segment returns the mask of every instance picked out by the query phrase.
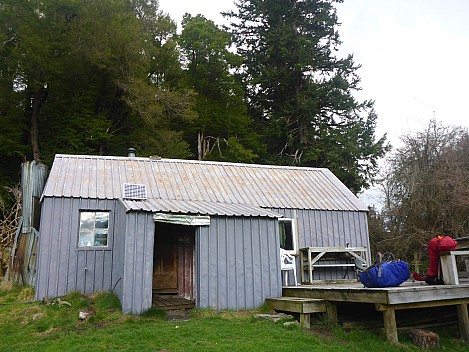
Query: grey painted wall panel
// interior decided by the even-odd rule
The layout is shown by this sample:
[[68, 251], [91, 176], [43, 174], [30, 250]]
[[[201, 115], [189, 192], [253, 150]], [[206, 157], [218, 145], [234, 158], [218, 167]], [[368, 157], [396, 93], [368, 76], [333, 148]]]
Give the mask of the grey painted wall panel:
[[[141, 312], [151, 306], [154, 232], [154, 223], [151, 212], [125, 212], [121, 204], [112, 200], [88, 200], [64, 198], [45, 198], [43, 204], [41, 237], [38, 258], [38, 278], [36, 288], [36, 298], [59, 296], [74, 290], [87, 293], [114, 289], [121, 301], [124, 312]], [[276, 297], [281, 295], [281, 280], [279, 264], [278, 220], [271, 218], [247, 217], [215, 217], [211, 217], [211, 225], [197, 228], [195, 254], [195, 294], [197, 306], [234, 309], [255, 308], [262, 304], [266, 297]], [[288, 218], [298, 215], [299, 246], [345, 246], [348, 242], [352, 246], [369, 246], [366, 212], [321, 211], [282, 209], [272, 209]], [[77, 249], [77, 241], [80, 210], [110, 210], [109, 248], [93, 250]], [[315, 279], [334, 279], [344, 277], [343, 269], [322, 269], [315, 272]], [[351, 270], [349, 277], [355, 276]], [[290, 274], [290, 284], [294, 283]]]
[[201, 293], [199, 282], [203, 282], [207, 285], [209, 280], [208, 271], [209, 261], [203, 259], [208, 257], [208, 243], [206, 240], [202, 240], [203, 237], [209, 236], [208, 226], [201, 226], [196, 229], [195, 248], [195, 278], [196, 276], [195, 285], [195, 289], [196, 305], [199, 307], [208, 307], [207, 293], [204, 297]]
[[[321, 247], [336, 246], [345, 247], [348, 242], [350, 247], [363, 246], [368, 247], [368, 256], [370, 255], [369, 250], [370, 246], [369, 242], [367, 216], [366, 212], [338, 211], [314, 210], [297, 210], [299, 248], [314, 246], [315, 247]], [[348, 271], [343, 268], [328, 268], [314, 271], [314, 279], [321, 280], [327, 280], [345, 278], [355, 278], [355, 273], [350, 267]], [[287, 218], [294, 218], [294, 211], [291, 209], [272, 209], [272, 211], [282, 214]], [[297, 270], [298, 280], [300, 280], [300, 265], [298, 256], [297, 265]], [[289, 284], [293, 283], [291, 274], [289, 274]]]
[[[300, 247], [327, 247], [332, 246], [345, 247], [348, 243], [350, 247], [358, 247], [362, 246], [368, 248], [368, 256], [370, 255], [369, 251], [370, 245], [368, 235], [368, 222], [366, 212], [334, 211], [310, 210], [298, 210], [298, 222], [299, 232], [298, 234]], [[350, 267], [348, 271], [342, 268], [317, 269], [314, 274], [316, 279], [321, 280], [328, 280], [344, 278], [355, 278], [355, 273]]]
[[138, 248], [138, 255], [140, 255], [142, 259], [141, 266], [142, 274], [139, 279], [141, 290], [140, 294], [141, 308], [140, 312], [141, 312], [151, 307], [152, 301], [152, 286], [153, 264], [155, 226], [155, 224], [151, 213], [139, 213], [140, 217], [145, 216], [145, 221], [140, 223], [144, 226], [141, 226], [141, 231], [139, 231], [139, 238], [136, 240], [141, 244]]
[[[219, 267], [218, 255], [219, 236], [217, 235], [219, 226], [218, 222], [213, 222], [209, 227], [209, 239], [208, 256], [205, 258], [201, 258], [201, 260], [209, 260], [209, 265], [208, 269], [209, 271], [209, 283], [208, 298], [209, 302], [211, 302], [213, 306], [217, 306], [219, 302], [218, 301], [219, 296], [218, 293], [218, 284], [217, 280]], [[216, 262], [211, 258], [217, 258]]]
[[[264, 234], [275, 232], [275, 231], [271, 226], [270, 230], [268, 226], [273, 224], [262, 220], [259, 224], [260, 229], [259, 233], [260, 247], [259, 246], [260, 253], [259, 260], [263, 261], [267, 258], [271, 260], [277, 256], [279, 251], [277, 247], [270, 246], [269, 237]], [[279, 271], [279, 266], [278, 261], [275, 263], [271, 261], [269, 265], [261, 265], [261, 292], [270, 295], [273, 293], [271, 289], [274, 284], [278, 286], [278, 282], [275, 282]]]
[[[217, 249], [218, 253], [217, 270], [217, 279], [218, 283], [217, 288], [217, 302], [223, 302], [224, 300], [228, 302], [229, 296], [227, 281], [230, 271], [227, 267], [228, 258], [227, 247], [227, 230], [230, 226], [231, 221], [227, 221], [227, 218], [221, 218], [217, 222], [217, 230], [219, 234], [225, 234], [225, 240], [217, 241], [218, 248]], [[216, 237], [220, 239], [220, 235]], [[222, 297], [225, 295], [227, 297]]]
[[[235, 279], [234, 283], [236, 286], [233, 292], [233, 304], [240, 307], [243, 306], [247, 306], [246, 291], [244, 287], [246, 278], [245, 248], [244, 237], [241, 231], [245, 231], [245, 218], [234, 218], [233, 237], [233, 256], [232, 261], [233, 265], [230, 268], [234, 275]], [[237, 270], [233, 270], [234, 267]]]
[[[227, 287], [227, 302], [228, 306], [238, 306], [238, 289], [237, 284], [238, 280], [236, 271], [231, 269], [236, 267], [236, 257], [237, 253], [236, 246], [236, 220], [235, 218], [231, 225], [226, 228], [226, 238], [227, 236], [225, 252], [226, 252], [225, 270], [227, 273], [226, 283]], [[232, 255], [228, 254], [232, 253]]]
[[110, 280], [110, 285], [112, 290], [119, 298], [122, 304], [123, 301], [124, 261], [125, 235], [127, 218], [123, 206], [117, 201], [115, 212], [115, 230], [113, 233], [113, 251], [110, 259], [112, 268]]
[[[243, 219], [242, 228], [241, 226], [240, 233], [242, 234], [243, 250], [243, 261], [244, 277], [241, 285], [244, 289], [245, 303], [247, 307], [253, 307], [254, 303], [252, 289], [254, 286], [254, 272], [253, 262], [252, 233], [252, 219]], [[234, 270], [238, 270], [235, 267]]]
[[[112, 200], [89, 200], [65, 198], [50, 198], [46, 197], [43, 201], [38, 258], [38, 275], [36, 283], [36, 298], [41, 299], [46, 296], [51, 297], [57, 297], [76, 290], [86, 293], [91, 293], [100, 290], [110, 290], [112, 279], [112, 250], [113, 242], [115, 207], [116, 202]], [[110, 211], [109, 228], [109, 247], [105, 249], [77, 249], [77, 242], [79, 227], [79, 210], [105, 210]]]
[[199, 228], [196, 245], [197, 260], [196, 281], [197, 290], [196, 303], [198, 307], [213, 307], [217, 309], [241, 309], [254, 308], [262, 305], [266, 297], [281, 297], [281, 288], [279, 264], [279, 258], [278, 223], [276, 219], [256, 218], [212, 217], [210, 226], [203, 226]]
[[85, 252], [84, 250], [85, 256], [85, 269], [84, 267], [85, 275], [85, 294], [92, 294], [94, 291], [94, 281], [95, 277], [94, 276], [96, 268], [95, 267], [95, 251], [90, 251], [86, 250]]
[[128, 212], [127, 217], [125, 240], [123, 281], [122, 308], [124, 312], [128, 312], [139, 313], [151, 307], [152, 299], [152, 278], [154, 237], [155, 229], [153, 218], [151, 213], [135, 212]]
[[251, 240], [252, 256], [251, 260], [252, 264], [252, 286], [245, 285], [246, 291], [252, 295], [252, 303], [254, 307], [256, 298], [261, 291], [262, 285], [262, 261], [260, 249], [260, 232], [259, 219], [252, 219], [251, 224]]
[[125, 264], [123, 274], [123, 299], [121, 303], [123, 311], [126, 312], [131, 310], [134, 304], [134, 294], [132, 285], [134, 280], [134, 273], [135, 265], [130, 264], [135, 260], [135, 248], [134, 250], [135, 242], [135, 216], [126, 216], [127, 221], [126, 226], [125, 236], [124, 259]]

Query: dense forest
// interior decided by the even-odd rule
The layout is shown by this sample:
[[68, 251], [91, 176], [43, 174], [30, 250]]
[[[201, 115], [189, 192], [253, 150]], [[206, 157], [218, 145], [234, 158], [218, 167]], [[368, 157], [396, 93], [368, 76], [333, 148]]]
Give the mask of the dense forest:
[[129, 147], [136, 147], [139, 156], [157, 155], [161, 157], [317, 167], [329, 167], [355, 194], [368, 187], [377, 171], [377, 160], [387, 151], [386, 136], [375, 137], [376, 116], [372, 101], [358, 102], [353, 93], [361, 88], [352, 54], [342, 59], [335, 55], [340, 44], [334, 0], [298, 1], [238, 1], [234, 12], [224, 14], [231, 25], [222, 28], [202, 15], [184, 17], [179, 34], [175, 22], [160, 8], [157, 0], [0, 0], [0, 155], [1, 159], [0, 184], [6, 185], [18, 182], [19, 165], [24, 160], [35, 160], [50, 165], [56, 153], [124, 155]]
[[446, 233], [454, 237], [467, 235], [469, 231], [469, 135], [467, 129], [444, 126], [433, 120], [424, 131], [403, 137], [404, 146], [390, 154], [380, 170], [377, 163], [390, 149], [385, 136], [375, 136], [377, 118], [372, 100], [356, 101], [355, 94], [360, 88], [359, 67], [352, 55], [338, 57], [340, 23], [334, 5], [341, 0], [280, 1], [276, 0], [238, 0], [234, 11], [224, 14], [228, 24], [222, 28], [202, 15], [184, 15], [179, 32], [175, 22], [159, 7], [158, 0], [0, 0], [0, 216], [5, 223], [9, 196], [13, 205], [11, 214], [17, 214], [18, 190], [12, 186], [18, 183], [20, 164], [25, 160], [35, 160], [50, 165], [56, 153], [126, 155], [129, 147], [135, 147], [139, 156], [150, 156], [328, 168], [356, 194], [377, 182], [383, 195], [382, 208], [370, 208], [369, 220], [372, 251], [393, 251], [397, 256], [410, 259], [415, 251], [437, 233]]

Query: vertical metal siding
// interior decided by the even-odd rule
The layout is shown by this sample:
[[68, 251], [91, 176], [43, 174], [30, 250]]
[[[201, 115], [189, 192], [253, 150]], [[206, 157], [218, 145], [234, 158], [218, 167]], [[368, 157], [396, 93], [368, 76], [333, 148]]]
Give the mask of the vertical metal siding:
[[[350, 247], [363, 246], [368, 248], [368, 256], [370, 256], [367, 217], [365, 212], [337, 211], [305, 210], [298, 210], [298, 236], [300, 248], [312, 246], [316, 247], [341, 246], [345, 247], [348, 242]], [[342, 268], [329, 268], [314, 271], [315, 279], [322, 280], [330, 280], [343, 278], [345, 273], [347, 278], [354, 278], [355, 274], [353, 270], [346, 271]], [[271, 209], [289, 218], [293, 217], [293, 209]], [[297, 264], [298, 273], [300, 273], [300, 264], [298, 259]]]
[[[38, 274], [36, 284], [36, 298], [41, 299], [45, 297], [57, 297], [76, 290], [85, 293], [91, 293], [101, 290], [111, 290], [113, 281], [113, 254], [112, 250], [115, 242], [113, 238], [115, 231], [115, 200], [98, 200], [63, 198], [53, 198], [45, 197], [43, 202], [38, 260]], [[79, 228], [79, 210], [105, 210], [110, 211], [109, 228], [109, 248], [88, 250], [84, 249], [77, 249], [77, 243]]]
[[153, 257], [154, 238], [155, 228], [152, 213], [136, 212], [128, 212], [126, 218], [127, 220], [126, 225], [124, 257], [122, 308], [124, 313], [140, 313], [151, 307], [152, 301], [152, 279]]
[[[43, 202], [42, 223], [38, 261], [38, 278], [36, 286], [36, 299], [59, 296], [71, 291], [78, 290], [85, 293], [114, 289], [120, 298], [124, 312], [140, 313], [151, 306], [154, 229], [152, 214], [145, 212], [125, 212], [122, 206], [112, 200], [92, 200], [46, 197]], [[281, 280], [279, 263], [278, 219], [254, 217], [215, 217], [211, 219], [211, 225], [199, 227], [196, 232], [196, 277], [195, 284], [197, 307], [213, 307], [217, 309], [245, 309], [257, 307], [263, 303], [265, 298], [281, 296]], [[363, 246], [369, 247], [366, 212], [297, 210], [299, 247], [316, 246]], [[111, 211], [109, 239], [109, 249], [81, 250], [76, 249], [79, 223], [79, 213], [82, 209]], [[344, 273], [342, 269], [322, 269], [315, 272], [317, 279], [340, 279]], [[273, 209], [289, 218], [294, 216], [294, 209]]]
[[281, 288], [279, 257], [278, 223], [277, 219], [261, 218], [212, 217], [210, 226], [204, 226], [200, 227], [196, 237], [197, 268], [196, 275], [196, 303], [198, 307], [212, 307], [218, 309], [244, 309], [255, 308], [263, 304], [266, 297], [281, 297]]
[[124, 273], [124, 253], [125, 243], [126, 225], [127, 219], [124, 207], [121, 203], [117, 202], [115, 212], [115, 230], [113, 236], [113, 242], [112, 269], [111, 286], [114, 293], [118, 296], [122, 305], [123, 299]]

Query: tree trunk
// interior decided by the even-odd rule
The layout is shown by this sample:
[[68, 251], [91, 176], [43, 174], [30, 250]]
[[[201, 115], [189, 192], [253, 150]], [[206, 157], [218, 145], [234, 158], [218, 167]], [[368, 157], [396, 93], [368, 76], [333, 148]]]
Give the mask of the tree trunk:
[[31, 103], [32, 107], [30, 119], [31, 125], [31, 146], [32, 148], [33, 160], [40, 162], [39, 135], [39, 129], [38, 124], [39, 114], [42, 103], [44, 96], [44, 87], [42, 86], [35, 90], [32, 96]]
[[418, 329], [410, 329], [410, 335], [415, 346], [426, 350], [429, 349], [439, 349], [439, 335], [433, 332], [428, 330]]
[[204, 135], [202, 131], [199, 131], [198, 134], [198, 147], [197, 145], [198, 153], [198, 160], [203, 160], [204, 155], [203, 157], [204, 145], [203, 147], [204, 141]]

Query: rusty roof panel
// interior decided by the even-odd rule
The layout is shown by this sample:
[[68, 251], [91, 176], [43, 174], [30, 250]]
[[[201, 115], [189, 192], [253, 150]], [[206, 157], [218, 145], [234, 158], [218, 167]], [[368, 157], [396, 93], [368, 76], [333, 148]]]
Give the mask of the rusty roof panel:
[[122, 183], [134, 183], [147, 185], [148, 199], [195, 201], [222, 204], [245, 204], [265, 208], [286, 208], [355, 211], [366, 211], [367, 207], [327, 169], [264, 165], [209, 162], [189, 160], [156, 159], [131, 157], [89, 156], [71, 155], [56, 155], [43, 196], [114, 199], [122, 198]]

